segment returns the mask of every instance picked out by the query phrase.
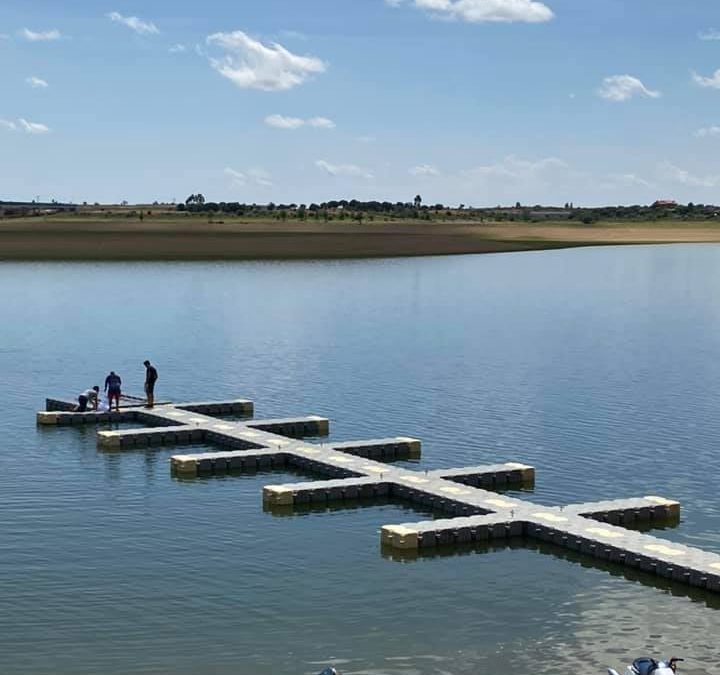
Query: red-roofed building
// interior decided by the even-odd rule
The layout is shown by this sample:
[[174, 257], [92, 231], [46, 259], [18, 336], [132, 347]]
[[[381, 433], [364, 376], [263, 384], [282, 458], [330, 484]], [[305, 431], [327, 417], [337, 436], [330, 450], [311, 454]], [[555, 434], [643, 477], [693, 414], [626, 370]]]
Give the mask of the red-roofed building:
[[656, 200], [652, 205], [653, 208], [674, 208], [678, 206], [677, 202], [674, 200]]

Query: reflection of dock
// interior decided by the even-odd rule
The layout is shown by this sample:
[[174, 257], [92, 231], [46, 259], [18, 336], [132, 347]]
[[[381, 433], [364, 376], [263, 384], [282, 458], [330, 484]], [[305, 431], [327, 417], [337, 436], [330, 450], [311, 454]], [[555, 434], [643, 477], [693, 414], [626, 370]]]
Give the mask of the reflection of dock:
[[131, 422], [147, 424], [148, 428], [117, 431], [98, 430], [98, 444], [103, 448], [119, 450], [141, 447], [190, 443], [210, 443], [227, 449], [218, 452], [172, 456], [171, 467], [176, 475], [189, 478], [229, 472], [290, 468], [325, 476], [329, 480], [266, 486], [263, 492], [265, 509], [286, 513], [295, 509], [370, 500], [399, 499], [445, 515], [443, 519], [384, 526], [381, 533], [383, 548], [401, 557], [430, 553], [446, 546], [486, 545], [523, 537], [558, 546], [590, 559], [616, 564], [720, 594], [720, 556], [637, 532], [626, 527], [651, 527], [679, 521], [680, 503], [657, 496], [556, 507], [542, 506], [491, 491], [532, 484], [535, 474], [533, 467], [515, 463], [421, 472], [391, 466], [383, 462], [420, 457], [420, 441], [403, 437], [357, 442], [310, 444], [298, 439], [328, 435], [329, 420], [315, 416], [285, 419], [226, 421], [217, 416], [247, 417], [254, 412], [250, 400], [219, 402], [156, 405], [152, 410], [133, 405], [115, 413], [74, 413], [61, 409], [66, 403], [48, 400], [48, 411], [38, 413], [38, 423], [48, 425], [96, 424], [106, 422]]

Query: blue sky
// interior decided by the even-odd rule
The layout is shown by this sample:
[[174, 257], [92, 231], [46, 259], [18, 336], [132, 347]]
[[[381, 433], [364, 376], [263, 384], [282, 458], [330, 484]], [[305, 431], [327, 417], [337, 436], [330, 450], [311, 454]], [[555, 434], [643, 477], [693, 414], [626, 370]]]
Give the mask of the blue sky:
[[408, 200], [419, 192], [425, 201], [482, 206], [510, 203], [646, 203], [660, 197], [702, 203], [720, 202], [720, 3], [704, 0], [304, 0], [113, 1], [4, 0], [0, 12], [0, 198], [86, 201], [170, 201], [200, 191], [213, 200], [302, 203], [337, 198]]

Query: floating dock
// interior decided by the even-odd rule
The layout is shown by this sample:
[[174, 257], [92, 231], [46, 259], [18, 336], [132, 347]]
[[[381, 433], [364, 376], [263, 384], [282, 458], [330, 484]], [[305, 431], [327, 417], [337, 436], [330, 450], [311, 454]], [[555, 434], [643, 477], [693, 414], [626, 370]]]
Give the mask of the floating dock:
[[325, 476], [327, 480], [266, 486], [262, 492], [265, 508], [283, 510], [307, 504], [340, 504], [360, 499], [400, 499], [448, 516], [441, 519], [382, 526], [381, 546], [402, 553], [423, 553], [449, 546], [523, 538], [547, 542], [596, 560], [618, 564], [714, 593], [720, 593], [720, 556], [626, 528], [634, 526], [662, 526], [679, 521], [680, 503], [660, 496], [655, 496], [554, 507], [543, 506], [494, 492], [514, 486], [531, 485], [536, 477], [534, 467], [512, 462], [494, 465], [417, 472], [385, 463], [420, 456], [420, 440], [404, 437], [341, 443], [309, 444], [304, 438], [329, 435], [329, 419], [317, 416], [281, 419], [226, 421], [217, 416], [252, 416], [253, 402], [244, 399], [222, 402], [162, 404], [150, 409], [135, 405], [124, 407], [119, 413], [97, 412], [74, 413], [70, 402], [48, 398], [45, 411], [37, 413], [38, 424], [60, 426], [130, 422], [147, 424], [147, 428], [97, 431], [98, 446], [117, 451], [134, 448], [207, 442], [223, 449], [219, 452], [175, 455], [171, 459], [171, 469], [177, 476], [189, 478], [234, 472], [292, 468]]

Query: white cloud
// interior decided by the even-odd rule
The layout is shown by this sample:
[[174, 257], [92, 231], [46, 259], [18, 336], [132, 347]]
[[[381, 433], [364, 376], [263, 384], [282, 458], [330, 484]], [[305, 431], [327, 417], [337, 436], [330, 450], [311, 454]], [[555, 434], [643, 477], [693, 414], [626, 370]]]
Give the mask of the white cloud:
[[698, 138], [715, 138], [720, 137], [720, 126], [713, 125], [705, 128], [701, 128], [694, 132], [694, 136]]
[[160, 32], [156, 25], [152, 22], [146, 21], [135, 16], [125, 16], [115, 11], [107, 13], [107, 17], [113, 21], [124, 25], [130, 28], [138, 34], [143, 35], [159, 34]]
[[168, 50], [171, 53], [182, 53], [186, 51], [187, 49], [185, 45], [181, 44], [176, 44], [171, 46]]
[[415, 166], [409, 169], [409, 173], [414, 176], [439, 176], [440, 174], [439, 170], [435, 167], [426, 163], [421, 165]]
[[369, 171], [353, 164], [347, 164], [335, 165], [323, 160], [318, 160], [314, 163], [318, 168], [333, 176], [342, 176], [357, 177], [369, 180], [374, 178], [373, 174]]
[[281, 129], [292, 130], [307, 126], [324, 129], [333, 129], [336, 125], [332, 120], [322, 117], [316, 117], [305, 120], [301, 118], [276, 114], [265, 117], [265, 124], [272, 127]]
[[265, 91], [281, 91], [288, 90], [304, 83], [311, 75], [324, 72], [327, 67], [323, 61], [315, 57], [295, 55], [278, 43], [267, 45], [253, 39], [240, 30], [229, 33], [216, 33], [207, 37], [207, 43], [218, 46], [227, 52], [222, 58], [209, 58], [213, 68], [240, 88], [259, 89]]
[[27, 40], [32, 42], [41, 41], [53, 41], [61, 39], [62, 36], [59, 30], [55, 29], [37, 32], [32, 31], [27, 28], [23, 28], [19, 34]]
[[20, 118], [19, 121], [21, 127], [26, 133], [31, 134], [44, 134], [49, 132], [51, 130], [46, 125], [39, 123], [30, 122], [23, 118]]
[[693, 81], [700, 86], [706, 88], [711, 88], [720, 89], [720, 69], [718, 69], [709, 77], [705, 77], [698, 74], [699, 73], [692, 72]]
[[273, 187], [272, 176], [263, 169], [250, 169], [245, 172], [241, 172], [228, 167], [224, 169], [224, 173], [231, 179], [231, 183], [233, 187], [244, 187], [250, 184], [261, 187]]
[[245, 174], [228, 167], [224, 169], [224, 173], [232, 179], [232, 184], [235, 186], [245, 186], [247, 183], [247, 178]]
[[495, 177], [511, 179], [524, 179], [530, 177], [535, 177], [549, 170], [558, 169], [564, 169], [568, 168], [566, 163], [558, 158], [550, 157], [534, 161], [522, 159], [511, 154], [501, 162], [494, 164], [476, 167], [465, 172], [466, 175], [478, 177]]
[[10, 120], [0, 119], [0, 127], [10, 131], [18, 131], [22, 130], [26, 133], [35, 135], [48, 133], [50, 130], [45, 124], [30, 122], [23, 118], [19, 118], [17, 122]]
[[258, 185], [262, 187], [273, 187], [272, 177], [269, 173], [262, 169], [248, 169], [248, 175], [253, 182]]
[[285, 116], [277, 114], [273, 114], [265, 118], [265, 124], [272, 127], [283, 129], [296, 129], [304, 126], [305, 120], [301, 119], [301, 118]]
[[636, 96], [645, 96], [651, 98], [659, 98], [662, 93], [648, 89], [639, 79], [633, 76], [625, 74], [606, 77], [598, 91], [598, 95], [605, 99], [617, 102], [622, 102], [630, 99]]
[[417, 8], [425, 11], [436, 17], [473, 23], [492, 22], [501, 22], [505, 23], [518, 22], [536, 23], [547, 22], [554, 18], [554, 13], [548, 6], [535, 0], [386, 0], [386, 4], [394, 7], [398, 7], [408, 2]]
[[35, 76], [30, 77], [26, 78], [26, 82], [33, 88], [46, 88], [50, 85], [44, 80]]
[[[555, 203], [569, 201], [578, 194], [578, 186], [585, 184], [588, 179], [584, 173], [572, 168], [562, 159], [552, 156], [535, 159], [529, 159], [510, 155], [498, 161], [491, 162], [466, 169], [435, 179], [448, 195], [444, 200], [488, 205], [501, 204], [513, 204], [519, 201], [524, 204]], [[597, 190], [597, 182], [593, 182], [593, 188]]]
[[705, 41], [715, 41], [720, 40], [720, 31], [713, 29], [707, 31], [698, 33], [698, 39]]
[[315, 128], [328, 129], [333, 129], [337, 126], [333, 121], [327, 118], [323, 117], [314, 117], [306, 121], [307, 125]]
[[720, 175], [695, 176], [688, 171], [677, 166], [668, 161], [659, 164], [658, 171], [661, 177], [668, 180], [688, 186], [695, 187], [716, 188], [720, 186]]

